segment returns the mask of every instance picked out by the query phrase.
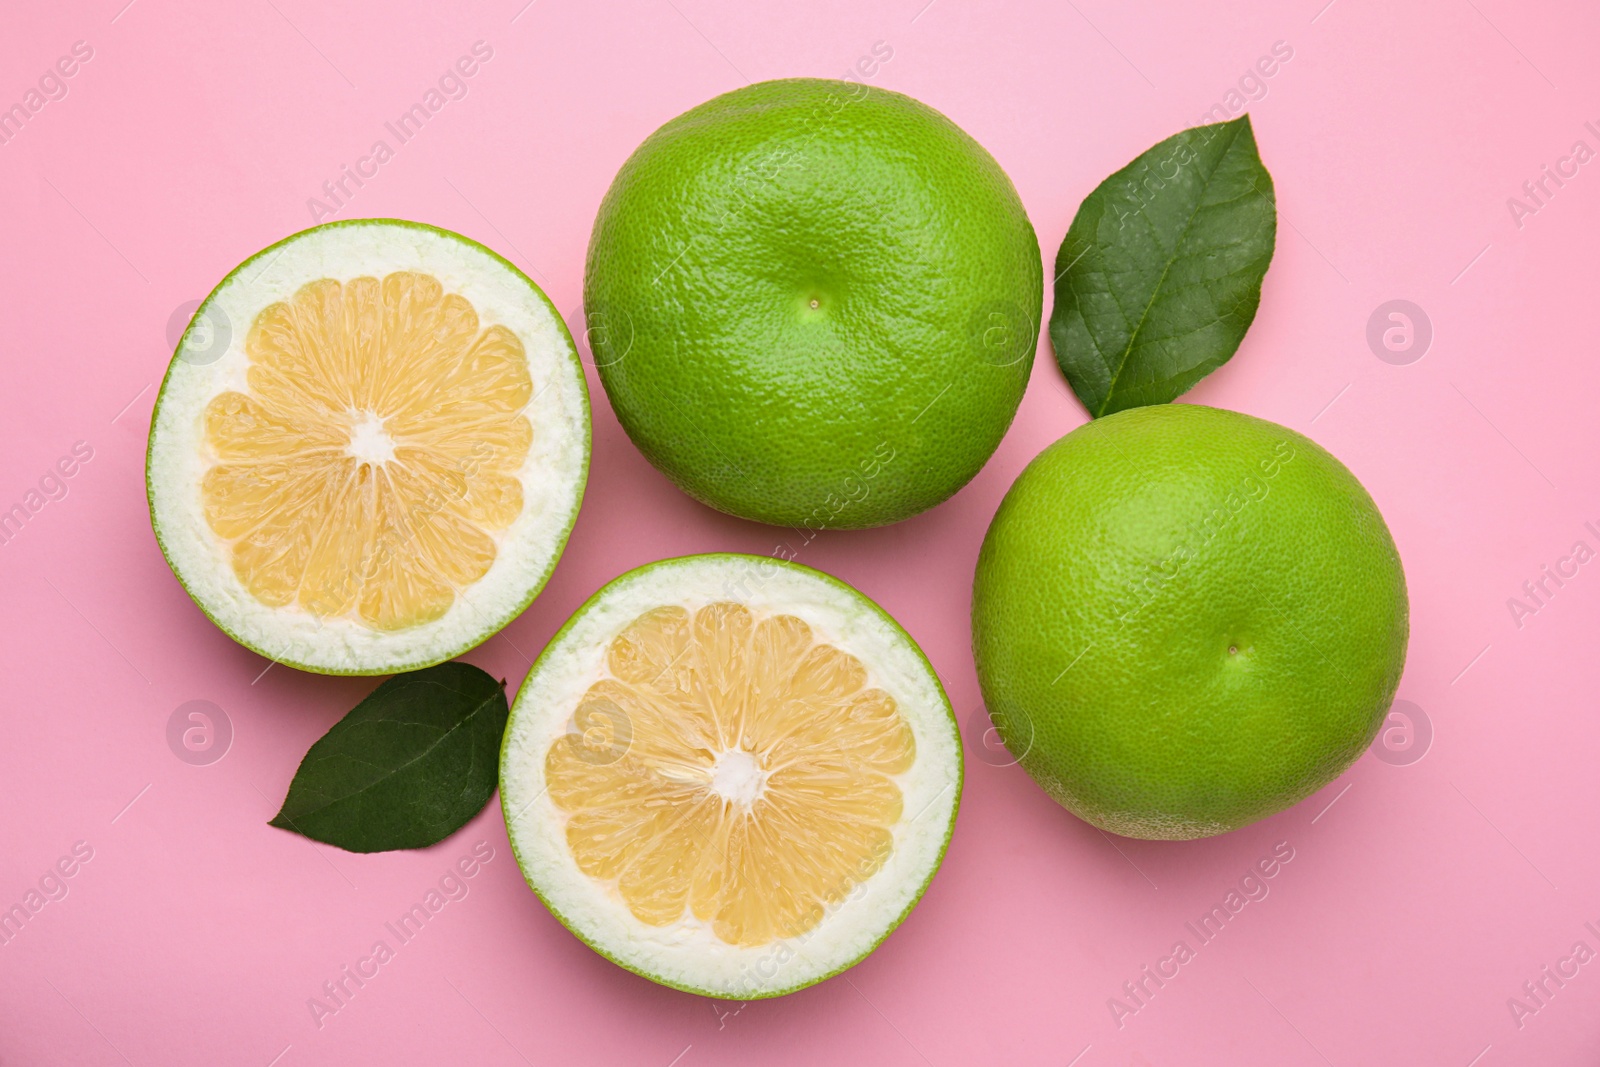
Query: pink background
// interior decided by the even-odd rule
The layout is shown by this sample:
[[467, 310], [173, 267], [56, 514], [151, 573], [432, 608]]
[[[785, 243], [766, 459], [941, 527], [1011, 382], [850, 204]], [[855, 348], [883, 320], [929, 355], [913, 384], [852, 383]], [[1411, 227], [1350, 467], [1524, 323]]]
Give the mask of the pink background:
[[[1582, 942], [1600, 952], [1600, 776], [1596, 770], [1600, 563], [1589, 563], [1519, 628], [1506, 602], [1600, 524], [1594, 264], [1600, 164], [1590, 164], [1519, 227], [1505, 202], [1600, 121], [1600, 14], [1592, 3], [1501, 0], [1210, 0], [1202, 4], [896, 2], [762, 5], [685, 0], [326, 4], [297, 0], [11, 3], [0, 39], [0, 106], [17, 101], [79, 39], [94, 56], [0, 153], [0, 314], [7, 330], [0, 408], [0, 511], [19, 501], [78, 440], [94, 455], [1, 551], [0, 907], [9, 907], [80, 840], [94, 856], [0, 953], [0, 1064], [632, 1063], [1137, 1064], [1593, 1064], [1600, 1049], [1600, 962], [1590, 962], [1519, 1025], [1506, 1002]], [[1306, 431], [1358, 473], [1387, 515], [1407, 566], [1414, 628], [1401, 694], [1432, 721], [1432, 750], [1409, 766], [1367, 756], [1328, 789], [1280, 816], [1218, 839], [1179, 844], [1112, 840], [1056, 808], [1020, 770], [969, 758], [966, 798], [946, 863], [918, 909], [872, 958], [843, 976], [779, 1001], [726, 1005], [660, 988], [610, 965], [571, 937], [528, 892], [509, 853], [498, 803], [453, 839], [428, 851], [357, 857], [267, 827], [302, 753], [374, 683], [274, 669], [211, 627], [168, 572], [149, 529], [142, 478], [145, 436], [172, 315], [256, 249], [312, 222], [306, 203], [479, 39], [494, 57], [338, 214], [415, 217], [477, 237], [528, 270], [563, 310], [577, 310], [589, 223], [613, 173], [638, 141], [673, 114], [753, 78], [841, 75], [882, 41], [894, 54], [869, 80], [928, 101], [973, 133], [1014, 177], [1050, 262], [1082, 196], [1152, 142], [1195, 122], [1278, 40], [1294, 50], [1249, 106], [1280, 196], [1280, 234], [1259, 317], [1236, 358], [1190, 395]], [[981, 476], [945, 506], [887, 530], [824, 534], [798, 556], [855, 584], [897, 616], [931, 657], [969, 731], [979, 704], [967, 623], [970, 574], [989, 516], [1027, 459], [1085, 418], [1043, 344], [1016, 425]], [[707, 549], [770, 552], [785, 534], [711, 513], [675, 490], [628, 444], [591, 374], [596, 432], [589, 492], [566, 556], [534, 607], [467, 658], [518, 683], [546, 639], [591, 591], [626, 567]], [[319, 1030], [306, 1004], [478, 840], [495, 850], [464, 900], [451, 904]], [[1270, 887], [1120, 1028], [1106, 1002], [1175, 941], [1278, 841], [1295, 851]], [[1395, 297], [1417, 302], [1435, 326], [1431, 350], [1408, 366], [1379, 361], [1364, 338], [1373, 309]], [[232, 750], [208, 767], [180, 762], [165, 741], [168, 716], [188, 700], [214, 701], [233, 722]]]

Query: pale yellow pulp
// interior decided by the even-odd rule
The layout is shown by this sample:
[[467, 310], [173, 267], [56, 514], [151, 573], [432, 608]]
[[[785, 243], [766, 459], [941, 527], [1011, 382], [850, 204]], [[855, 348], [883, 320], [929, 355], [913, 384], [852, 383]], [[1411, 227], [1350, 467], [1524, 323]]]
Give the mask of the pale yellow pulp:
[[205, 438], [214, 461], [201, 482], [205, 515], [212, 531], [228, 543], [233, 570], [252, 595], [269, 606], [298, 605], [322, 617], [344, 617], [378, 630], [400, 630], [443, 616], [461, 591], [484, 576], [497, 556], [496, 539], [524, 508], [520, 474], [532, 440], [532, 426], [521, 413], [533, 393], [524, 347], [516, 335], [499, 324], [482, 330], [473, 304], [424, 273], [398, 272], [385, 277], [314, 281], [259, 313], [247, 335], [248, 388], [217, 394], [204, 410]]
[[902, 793], [893, 778], [915, 762], [914, 734], [890, 694], [867, 686], [867, 671], [858, 659], [816, 638], [805, 621], [789, 614], [758, 615], [741, 604], [720, 601], [692, 613], [680, 607], [659, 607], [636, 618], [607, 648], [605, 677], [588, 687], [573, 716], [574, 728], [551, 745], [544, 763], [550, 798], [568, 817], [565, 839], [584, 874], [613, 886], [634, 916], [646, 924], [664, 927], [691, 913], [730, 945], [753, 946], [803, 934], [883, 865], [893, 851], [893, 828], [902, 818]]

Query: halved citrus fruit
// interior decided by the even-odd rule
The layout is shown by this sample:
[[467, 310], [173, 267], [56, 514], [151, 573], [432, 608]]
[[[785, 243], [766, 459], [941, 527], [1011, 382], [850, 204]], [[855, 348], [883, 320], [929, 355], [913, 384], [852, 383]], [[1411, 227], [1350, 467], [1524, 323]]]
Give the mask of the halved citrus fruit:
[[911, 638], [875, 604], [836, 579], [802, 566], [753, 556], [705, 554], [640, 567], [604, 587], [575, 614], [541, 655], [516, 697], [502, 753], [501, 792], [511, 843], [528, 883], [558, 918], [598, 953], [662, 984], [714, 997], [748, 999], [779, 995], [811, 984], [859, 962], [894, 929], [920, 897], [941, 861], [954, 823], [963, 776], [957, 726], [938, 678]]
[[582, 497], [589, 452], [589, 401], [577, 353], [562, 320], [543, 293], [509, 262], [465, 237], [433, 227], [395, 220], [353, 220], [307, 229], [255, 255], [226, 277], [198, 309], [171, 362], [154, 410], [147, 461], [147, 483], [154, 531], [176, 576], [207, 615], [239, 642], [278, 662], [329, 674], [378, 674], [418, 668], [454, 657], [499, 630], [537, 595], [563, 549]]

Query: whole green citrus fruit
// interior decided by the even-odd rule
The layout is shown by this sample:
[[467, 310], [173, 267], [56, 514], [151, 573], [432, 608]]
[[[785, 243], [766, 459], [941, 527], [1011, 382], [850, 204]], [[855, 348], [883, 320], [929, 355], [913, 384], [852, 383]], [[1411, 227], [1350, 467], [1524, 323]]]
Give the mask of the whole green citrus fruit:
[[1060, 804], [1101, 829], [1136, 838], [1187, 839], [1225, 832], [1287, 808], [1338, 776], [1368, 747], [1393, 697], [1403, 667], [1408, 633], [1407, 591], [1396, 547], [1374, 502], [1349, 470], [1311, 440], [1287, 428], [1242, 414], [1193, 405], [1139, 407], [1095, 420], [1054, 443], [1029, 464], [1005, 497], [982, 546], [973, 589], [974, 650], [983, 696], [1000, 735], [1028, 772]]
[[599, 375], [622, 426], [647, 458], [688, 494], [722, 511], [758, 521], [813, 529], [870, 527], [898, 521], [941, 502], [971, 479], [992, 454], [1016, 412], [1035, 353], [1042, 296], [1042, 266], [1036, 238], [1012, 183], [984, 149], [942, 114], [904, 95], [838, 81], [795, 79], [760, 83], [718, 97], [666, 123], [637, 149], [618, 173], [598, 212], [588, 252], [584, 294], [588, 333]]

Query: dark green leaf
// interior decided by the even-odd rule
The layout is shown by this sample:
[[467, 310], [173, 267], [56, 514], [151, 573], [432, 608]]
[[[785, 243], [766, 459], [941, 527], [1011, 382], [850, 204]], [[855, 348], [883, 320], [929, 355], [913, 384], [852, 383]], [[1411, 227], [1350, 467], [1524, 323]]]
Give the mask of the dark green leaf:
[[1263, 279], [1275, 249], [1276, 213], [1272, 179], [1259, 158], [1249, 116], [1186, 130], [1156, 145], [1099, 185], [1082, 203], [1058, 254], [1050, 334], [1056, 358], [1077, 396], [1095, 417], [1132, 407], [1172, 401], [1233, 355], [1256, 313]]
[[429, 846], [454, 833], [485, 806], [497, 783], [499, 747], [509, 713], [503, 684], [470, 664], [450, 662], [387, 679], [311, 747], [291, 783], [286, 800], [271, 824], [357, 853]]

